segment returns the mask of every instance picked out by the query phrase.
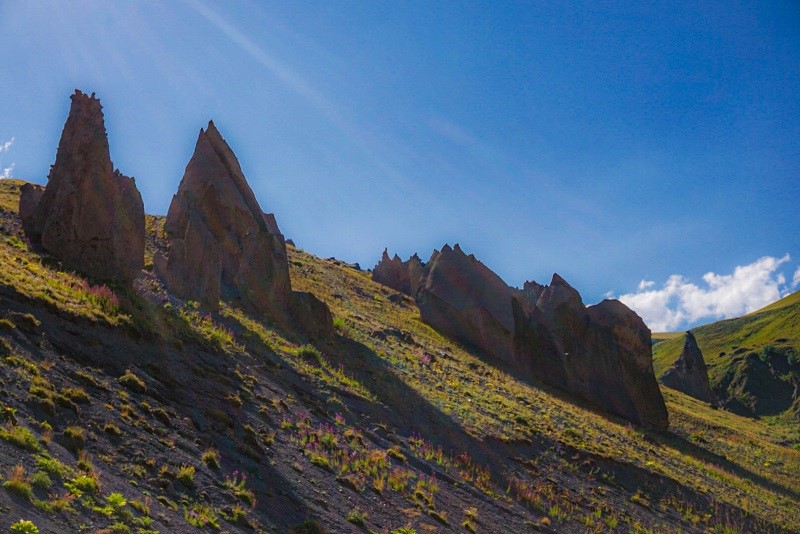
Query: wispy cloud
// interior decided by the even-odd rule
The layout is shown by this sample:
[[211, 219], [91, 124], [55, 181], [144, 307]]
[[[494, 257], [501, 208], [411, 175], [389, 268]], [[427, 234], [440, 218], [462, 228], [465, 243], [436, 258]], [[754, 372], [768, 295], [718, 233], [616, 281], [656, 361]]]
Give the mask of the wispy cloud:
[[[15, 166], [13, 162], [7, 166], [2, 166], [2, 162], [0, 162], [0, 178], [7, 178], [11, 177], [13, 171]], [[0, 143], [0, 154], [1, 154], [10, 150], [14, 143], [14, 136], [12, 138], [6, 141]]]
[[184, 0], [186, 4], [215, 27], [284, 85], [302, 97], [313, 106], [334, 126], [339, 130], [346, 139], [370, 158], [372, 162], [385, 173], [404, 185], [408, 185], [407, 178], [382, 157], [378, 155], [380, 151], [366, 131], [344, 112], [342, 107], [330, 99], [305, 78], [287, 64], [268, 52], [254, 40], [227, 21], [206, 4], [198, 0]]
[[[723, 275], [709, 272], [702, 277], [703, 283], [698, 285], [679, 274], [671, 275], [660, 289], [655, 289], [655, 282], [644, 280], [639, 283], [637, 291], [619, 296], [619, 300], [638, 313], [653, 331], [670, 331], [705, 320], [709, 321], [740, 316], [758, 309], [786, 295], [790, 289], [780, 267], [791, 260], [787, 254], [780, 258], [766, 256], [750, 264], [736, 267], [731, 274]], [[800, 267], [793, 276], [792, 288], [800, 284]]]
[[5, 178], [10, 178], [12, 175], [13, 170], [15, 166], [15, 163], [12, 163], [7, 167], [2, 168], [2, 172], [0, 172], [0, 177]]

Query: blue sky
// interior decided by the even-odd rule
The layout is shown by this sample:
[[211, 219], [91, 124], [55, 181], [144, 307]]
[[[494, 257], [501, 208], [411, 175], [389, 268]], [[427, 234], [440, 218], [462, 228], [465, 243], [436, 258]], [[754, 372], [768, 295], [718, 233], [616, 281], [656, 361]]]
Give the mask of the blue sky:
[[[43, 184], [51, 164], [74, 88], [97, 93], [103, 103], [114, 165], [135, 178], [149, 213], [165, 213], [193, 148], [197, 132], [212, 117], [236, 153], [264, 210], [274, 212], [284, 233], [308, 252], [373, 266], [385, 246], [405, 257], [457, 242], [515, 286], [530, 278], [545, 283], [558, 271], [592, 304], [607, 295], [621, 296], [656, 329], [676, 329], [753, 309], [800, 286], [800, 208], [800, 8], [796, 2], [572, 2], [207, 2], [203, 0], [34, 2], [1, 0], [0, 15], [0, 172]], [[727, 308], [708, 304], [715, 299], [731, 303]]]

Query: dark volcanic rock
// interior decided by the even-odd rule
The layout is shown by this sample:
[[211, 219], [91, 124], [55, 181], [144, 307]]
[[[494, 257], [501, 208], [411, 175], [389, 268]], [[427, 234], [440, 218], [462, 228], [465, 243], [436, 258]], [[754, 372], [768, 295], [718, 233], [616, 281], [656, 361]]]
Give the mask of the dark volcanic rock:
[[20, 213], [26, 233], [33, 242], [41, 244], [48, 253], [69, 266], [98, 279], [129, 282], [139, 274], [144, 265], [144, 212], [142, 200], [133, 180], [114, 169], [110, 156], [102, 109], [99, 100], [76, 90], [71, 99], [71, 108], [59, 142], [56, 160], [49, 173], [47, 186], [42, 190], [36, 186], [24, 186], [20, 200]]
[[675, 363], [661, 378], [661, 382], [666, 386], [676, 389], [705, 402], [714, 403], [715, 399], [710, 386], [707, 369], [703, 355], [692, 332], [687, 331], [682, 353]]
[[556, 274], [550, 285], [543, 289], [534, 307], [526, 315], [520, 302], [515, 303], [515, 346], [520, 358], [530, 357], [534, 375], [543, 381], [565, 390], [634, 422], [660, 430], [668, 427], [668, 416], [665, 404], [654, 375], [650, 342], [650, 331], [638, 315], [617, 300], [605, 300], [595, 306], [585, 307], [577, 291]]
[[156, 271], [165, 280], [170, 291], [180, 297], [197, 300], [210, 309], [217, 309], [220, 298], [236, 302], [258, 313], [266, 314], [283, 323], [288, 309], [290, 288], [287, 256], [283, 237], [277, 230], [277, 224], [262, 211], [242, 172], [237, 159], [212, 122], [208, 122], [208, 129], [200, 131], [194, 153], [187, 166], [179, 188], [171, 203], [165, 225], [169, 248], [167, 257], [159, 256], [155, 262]]
[[505, 362], [514, 363], [513, 337], [514, 319], [511, 303], [516, 292], [505, 284], [502, 279], [472, 255], [467, 256], [458, 245], [453, 248], [446, 244], [440, 252], [434, 251], [421, 276], [416, 297], [422, 320], [442, 332], [466, 342]]
[[419, 286], [419, 282], [424, 266], [419, 257], [415, 254], [404, 262], [396, 255], [391, 259], [386, 248], [383, 253], [382, 258], [373, 270], [372, 279], [377, 282], [413, 297], [416, 295]]

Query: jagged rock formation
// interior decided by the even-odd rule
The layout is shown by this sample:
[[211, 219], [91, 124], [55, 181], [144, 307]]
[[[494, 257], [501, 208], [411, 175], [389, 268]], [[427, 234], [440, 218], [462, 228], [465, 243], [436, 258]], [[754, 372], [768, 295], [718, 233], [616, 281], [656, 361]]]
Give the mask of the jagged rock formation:
[[606, 300], [587, 308], [583, 303], [578, 292], [556, 274], [550, 285], [544, 288], [534, 306], [527, 312], [519, 300], [514, 301], [515, 329], [515, 346], [520, 358], [528, 357], [535, 376], [545, 382], [565, 390], [639, 424], [661, 430], [668, 427], [668, 416], [665, 404], [654, 375], [650, 346], [650, 331], [638, 315], [617, 300]]
[[472, 255], [467, 256], [458, 245], [452, 248], [446, 245], [441, 252], [435, 251], [423, 271], [416, 299], [423, 320], [441, 332], [478, 347], [491, 357], [506, 363], [524, 375], [533, 376], [640, 424], [657, 429], [666, 429], [668, 422], [666, 407], [654, 375], [650, 347], [650, 331], [638, 316], [620, 302], [607, 300], [587, 308], [576, 290], [555, 273], [549, 287], [528, 281], [521, 290], [512, 288]]
[[389, 257], [387, 248], [385, 249], [380, 262], [373, 268], [372, 278], [374, 281], [382, 284], [413, 297], [416, 295], [424, 265], [416, 253], [404, 262], [395, 254], [393, 258]]
[[139, 274], [144, 265], [144, 213], [143, 202], [133, 179], [122, 175], [112, 164], [101, 105], [98, 99], [76, 90], [72, 96], [69, 115], [61, 135], [55, 162], [51, 168], [46, 188], [31, 185], [23, 187], [19, 209], [26, 235], [61, 262], [92, 277], [103, 280], [129, 282]]
[[422, 320], [442, 332], [473, 345], [494, 357], [509, 363], [514, 363], [513, 338], [514, 320], [511, 305], [515, 292], [504, 283], [502, 279], [472, 255], [467, 256], [457, 244], [452, 248], [447, 244], [440, 251], [434, 251], [421, 276], [416, 298]]
[[673, 366], [661, 377], [661, 382], [667, 386], [685, 393], [700, 400], [711, 403], [715, 402], [715, 398], [710, 386], [707, 369], [702, 352], [699, 347], [694, 336], [691, 331], [687, 331], [682, 352], [680, 356]]
[[291, 291], [285, 240], [279, 230], [274, 215], [263, 213], [246, 180], [236, 157], [211, 120], [207, 128], [200, 131], [194, 152], [187, 166], [178, 190], [171, 202], [164, 228], [168, 243], [167, 255], [159, 254], [153, 259], [156, 273], [164, 280], [169, 290], [178, 297], [199, 301], [205, 309], [218, 310], [220, 298], [234, 302], [254, 312], [266, 315], [284, 326], [291, 320], [311, 337], [327, 337], [333, 332], [331, 315], [326, 305], [310, 294]]
[[247, 183], [236, 157], [213, 123], [209, 122], [207, 129], [200, 131], [194, 152], [187, 166], [178, 190], [170, 205], [165, 225], [169, 248], [167, 259], [160, 255], [155, 262], [156, 272], [165, 280], [170, 291], [180, 297], [199, 301], [204, 307], [214, 310], [218, 308], [220, 298], [237, 302], [253, 311], [269, 315], [278, 320], [284, 319], [288, 307], [290, 288], [287, 257], [283, 237], [269, 228], [278, 224], [270, 224]]

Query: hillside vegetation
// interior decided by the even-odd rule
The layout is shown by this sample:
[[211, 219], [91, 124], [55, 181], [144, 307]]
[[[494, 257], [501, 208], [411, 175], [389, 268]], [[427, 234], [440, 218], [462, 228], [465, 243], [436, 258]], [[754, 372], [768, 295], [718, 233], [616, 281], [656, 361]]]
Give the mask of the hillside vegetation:
[[[797, 396], [797, 390], [800, 380], [800, 292], [796, 292], [764, 308], [739, 318], [728, 319], [692, 329], [708, 367], [711, 385], [723, 400], [727, 399], [731, 409], [751, 415], [784, 415], [797, 434], [797, 424], [800, 420], [800, 407]], [[655, 334], [653, 351], [655, 372], [659, 377], [674, 363], [681, 353], [683, 342], [683, 334]]]
[[[0, 529], [25, 528], [29, 520], [42, 531], [165, 532], [224, 531], [289, 532], [371, 532], [403, 534], [418, 532], [747, 532], [800, 531], [800, 451], [793, 447], [785, 427], [719, 410], [665, 387], [671, 429], [661, 434], [643, 430], [538, 383], [525, 381], [424, 325], [411, 298], [372, 282], [369, 273], [336, 259], [321, 259], [289, 246], [292, 287], [315, 294], [330, 306], [338, 335], [317, 345], [229, 305], [212, 315], [170, 296], [150, 272], [137, 281], [135, 291], [110, 288], [67, 271], [30, 248], [19, 227], [15, 201], [21, 181], [0, 181], [0, 418]], [[158, 246], [163, 218], [148, 217], [148, 256]]]

